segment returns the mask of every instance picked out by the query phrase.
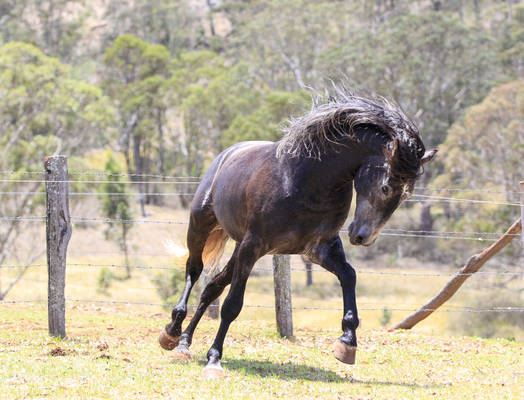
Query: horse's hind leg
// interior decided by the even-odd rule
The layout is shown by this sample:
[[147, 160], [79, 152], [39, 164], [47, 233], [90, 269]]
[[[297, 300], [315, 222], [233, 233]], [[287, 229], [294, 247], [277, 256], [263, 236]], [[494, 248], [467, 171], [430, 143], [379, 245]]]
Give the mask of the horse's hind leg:
[[231, 283], [239, 246], [237, 243], [234, 253], [222, 271], [214, 277], [207, 285], [202, 293], [198, 307], [190, 322], [180, 337], [179, 343], [175, 350], [174, 358], [182, 360], [187, 360], [190, 358], [189, 347], [191, 345], [194, 332], [200, 320], [207, 308], [215, 299], [219, 297], [227, 285]]
[[203, 268], [202, 253], [207, 239], [210, 233], [217, 224], [216, 218], [213, 212], [208, 206], [204, 208], [194, 209], [191, 212], [190, 221], [187, 238], [187, 244], [189, 252], [189, 256], [186, 263], [186, 282], [182, 294], [178, 303], [174, 308], [172, 312], [172, 321], [166, 325], [165, 330], [160, 334], [159, 341], [161, 347], [167, 350], [172, 350], [178, 343], [181, 332], [182, 323], [187, 314], [187, 303], [191, 290], [201, 274]]
[[238, 248], [238, 254], [234, 266], [231, 286], [228, 294], [224, 301], [221, 310], [221, 321], [219, 329], [213, 344], [207, 354], [207, 362], [204, 371], [205, 378], [218, 378], [222, 376], [223, 372], [220, 364], [220, 360], [222, 356], [223, 343], [229, 327], [232, 322], [239, 314], [242, 308], [245, 290], [248, 278], [255, 262], [259, 258], [263, 255], [262, 241], [248, 234]]

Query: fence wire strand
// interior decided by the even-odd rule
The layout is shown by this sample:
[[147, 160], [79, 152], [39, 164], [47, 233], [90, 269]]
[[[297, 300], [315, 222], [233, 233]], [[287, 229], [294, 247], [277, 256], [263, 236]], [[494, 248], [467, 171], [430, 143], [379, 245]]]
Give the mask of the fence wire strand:
[[[440, 309], [423, 308], [419, 311], [444, 312], [486, 313], [492, 312], [499, 313], [524, 312], [524, 308], [508, 307], [499, 307], [495, 308], [458, 308]], [[172, 307], [176, 304], [166, 303], [138, 302], [132, 301], [104, 300], [79, 299], [69, 298], [65, 298], [66, 302], [104, 304], [119, 305], [140, 305], [151, 306]], [[343, 311], [342, 307], [292, 307], [292, 310], [339, 311]], [[48, 302], [44, 299], [36, 299], [34, 300], [1, 300], [0, 304], [32, 303], [43, 302]], [[246, 304], [242, 307], [262, 309], [269, 309], [274, 310], [274, 305], [264, 305]], [[385, 307], [358, 307], [362, 311], [383, 311]], [[420, 309], [395, 307], [391, 308], [387, 308], [392, 311], [402, 311], [413, 312]], [[196, 309], [197, 305], [188, 305], [188, 308]], [[218, 305], [209, 305], [215, 307], [221, 307]]]
[[[524, 275], [524, 270], [513, 271], [509, 270], [495, 271], [480, 271], [472, 273], [448, 272], [409, 272], [387, 271], [380, 271], [368, 269], [362, 269], [356, 268], [357, 274], [367, 274], [397, 276], [429, 276], [433, 277], [440, 276], [462, 276], [485, 275]], [[185, 264], [155, 265], [126, 265], [106, 263], [67, 263], [67, 267], [73, 267], [77, 268], [81, 267], [94, 268], [94, 267], [101, 268], [103, 267], [108, 268], [154, 270], [182, 271]], [[0, 268], [12, 269], [38, 267], [46, 267], [47, 264], [41, 264], [15, 265], [0, 265]], [[273, 272], [273, 267], [269, 266], [259, 266], [255, 265], [254, 271]], [[291, 267], [290, 271], [298, 271], [305, 272], [309, 269], [297, 267]], [[315, 268], [312, 272], [332, 273], [324, 269]]]

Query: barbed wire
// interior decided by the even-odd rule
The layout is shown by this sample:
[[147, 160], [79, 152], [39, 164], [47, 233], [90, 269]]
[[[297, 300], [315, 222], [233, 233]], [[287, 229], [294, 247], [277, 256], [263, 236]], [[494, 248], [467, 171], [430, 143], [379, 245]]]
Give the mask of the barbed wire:
[[[450, 202], [467, 202], [471, 203], [490, 204], [499, 205], [516, 206], [520, 207], [521, 205], [520, 203], [516, 203], [492, 201], [483, 200], [469, 199], [456, 198], [437, 196], [422, 195], [418, 194], [414, 194], [413, 197], [419, 197], [424, 199], [424, 201], [429, 200], [435, 201]], [[412, 201], [421, 201], [416, 199], [409, 199]]]
[[71, 222], [95, 222], [118, 223], [123, 223], [128, 224], [132, 223], [143, 224], [149, 223], [156, 224], [181, 225], [186, 225], [190, 222], [177, 221], [167, 220], [148, 220], [144, 219], [140, 220], [128, 219], [103, 218], [78, 217], [71, 217]]
[[[356, 268], [357, 273], [362, 274], [387, 275], [392, 276], [444, 276], [462, 276], [485, 275], [524, 275], [524, 270], [516, 271], [507, 270], [497, 271], [480, 271], [471, 273], [449, 272], [409, 272], [387, 271], [380, 271], [368, 269], [364, 269]], [[97, 267], [129, 269], [158, 270], [181, 271], [185, 263], [165, 265], [128, 265], [105, 263], [89, 263], [67, 263], [66, 267]], [[6, 268], [10, 269], [14, 268], [45, 267], [48, 264], [31, 264], [27, 265], [0, 265], [0, 268]], [[255, 266], [253, 271], [263, 271], [272, 272], [274, 267], [268, 266]], [[306, 268], [294, 267], [290, 267], [291, 271], [309, 271]], [[332, 274], [331, 272], [317, 267], [312, 271]]]
[[[102, 193], [92, 192], [69, 192], [68, 194], [71, 196], [134, 196], [193, 196], [194, 193], [166, 192], [168, 193], [150, 193], [128, 192], [106, 192]], [[43, 190], [39, 192], [0, 192], [0, 194], [7, 195], [47, 195]]]
[[163, 181], [123, 181], [101, 180], [22, 180], [17, 179], [1, 180], [0, 178], [0, 182], [9, 183], [64, 183], [75, 184], [77, 183], [88, 184], [94, 183], [99, 184], [103, 183], [124, 184], [152, 184], [150, 185], [159, 184], [199, 184], [199, 182], [191, 181], [175, 181], [171, 182]]
[[[421, 230], [422, 231], [413, 231], [421, 234], [411, 233], [392, 233], [382, 232], [380, 236], [410, 237], [453, 240], [466, 240], [484, 242], [495, 242], [497, 239], [470, 236], [454, 236], [460, 234], [468, 235], [468, 232], [425, 231]], [[72, 222], [120, 223], [129, 224], [135, 223], [138, 224], [145, 224], [149, 223], [154, 224], [181, 225], [186, 225], [190, 222], [166, 220], [150, 220], [144, 219], [140, 220], [128, 219], [106, 218], [85, 217], [71, 217]], [[0, 217], [0, 222], [16, 221], [17, 222], [21, 221], [44, 222], [47, 218], [44, 216], [16, 216], [14, 217]], [[499, 235], [495, 233], [481, 232], [472, 234], [483, 235]], [[338, 232], [347, 233], [348, 229], [342, 229]], [[433, 232], [439, 234], [426, 234], [426, 232]], [[513, 236], [518, 236], [521, 234], [507, 234]]]
[[486, 189], [463, 188], [440, 188], [420, 187], [416, 186], [415, 189], [416, 190], [434, 192], [448, 191], [449, 192], [475, 192], [482, 193], [501, 194], [521, 195], [523, 192], [518, 191], [506, 191]]
[[0, 222], [17, 221], [35, 221], [39, 222], [43, 221], [47, 221], [47, 217], [45, 216], [15, 216], [11, 217], [0, 217]]
[[[119, 173], [121, 174], [109, 173], [99, 170], [72, 170], [67, 173], [70, 175], [86, 175], [112, 177], [145, 177], [163, 179], [192, 180], [189, 182], [184, 182], [193, 184], [202, 179], [202, 177], [196, 176], [176, 176], [156, 174]], [[449, 187], [439, 188], [416, 186], [415, 190], [435, 192], [449, 191], [450, 192], [473, 192], [482, 193], [505, 194], [518, 195], [524, 193], [520, 191], [510, 191], [486, 189]], [[45, 175], [45, 172], [41, 171], [12, 171], [0, 171], [0, 175]], [[141, 183], [176, 183], [174, 182], [160, 182], [144, 181]], [[72, 182], [85, 183], [88, 181], [77, 180], [79, 181], [70, 181]], [[140, 183], [135, 181], [124, 182], [127, 183]], [[30, 182], [30, 180], [20, 180], [23, 182]], [[100, 183], [112, 181], [105, 181], [96, 181]], [[46, 182], [44, 180], [36, 182]]]
[[[72, 170], [68, 171], [68, 175], [88, 175], [99, 176], [122, 177], [147, 177], [163, 179], [182, 179], [186, 180], [193, 179], [191, 180], [201, 179], [200, 177], [192, 176], [174, 176], [154, 174], [121, 173], [120, 174], [112, 173], [108, 173], [104, 171], [96, 170]], [[43, 171], [0, 171], [0, 175], [40, 175], [44, 175], [47, 173]]]
[[[484, 308], [468, 308], [440, 308], [436, 309], [428, 308], [423, 308], [419, 311], [442, 312], [455, 312], [478, 313], [487, 313], [492, 312], [497, 313], [524, 312], [524, 308], [510, 307]], [[66, 298], [65, 301], [69, 302], [102, 304], [123, 305], [142, 305], [151, 306], [172, 307], [176, 304], [165, 303], [139, 302], [135, 301], [101, 300]], [[343, 311], [342, 307], [292, 307], [292, 310], [306, 310], [329, 311]], [[41, 299], [33, 300], [1, 300], [0, 304], [13, 304], [20, 303], [43, 302], [47, 302], [47, 300]], [[274, 310], [274, 305], [266, 305], [244, 304], [243, 307], [251, 308], [268, 309]], [[359, 307], [359, 311], [383, 311], [385, 307]], [[418, 309], [405, 308], [395, 307], [386, 307], [392, 311], [405, 311], [412, 312], [420, 310]], [[188, 305], [188, 308], [195, 309], [199, 305]], [[208, 307], [221, 307], [218, 305], [211, 305]]]

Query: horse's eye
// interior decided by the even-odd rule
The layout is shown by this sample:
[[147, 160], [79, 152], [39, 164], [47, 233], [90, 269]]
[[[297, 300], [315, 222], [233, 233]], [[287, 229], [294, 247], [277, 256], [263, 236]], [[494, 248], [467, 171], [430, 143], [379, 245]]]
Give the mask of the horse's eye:
[[383, 185], [381, 188], [381, 189], [383, 193], [383, 194], [387, 196], [389, 194], [390, 190], [389, 186], [387, 185]]

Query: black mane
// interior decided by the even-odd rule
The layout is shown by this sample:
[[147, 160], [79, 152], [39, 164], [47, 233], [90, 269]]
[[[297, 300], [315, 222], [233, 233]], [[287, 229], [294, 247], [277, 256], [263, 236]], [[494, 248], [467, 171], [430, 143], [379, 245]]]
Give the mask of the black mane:
[[[420, 167], [420, 160], [424, 154], [425, 149], [416, 126], [403, 112], [400, 107], [383, 99], [370, 99], [357, 96], [350, 92], [344, 90], [336, 89], [336, 94], [323, 103], [316, 103], [308, 113], [301, 117], [291, 120], [289, 124], [284, 130], [284, 136], [278, 145], [277, 156], [286, 154], [292, 157], [306, 157], [320, 159], [329, 151], [336, 151], [341, 142], [350, 138], [360, 142], [368, 142], [370, 133], [375, 136], [379, 134], [383, 136], [383, 140], [378, 141], [374, 138], [373, 143], [381, 143], [383, 152], [389, 165], [391, 178], [401, 180], [417, 178]], [[371, 126], [377, 129], [355, 129]]]

